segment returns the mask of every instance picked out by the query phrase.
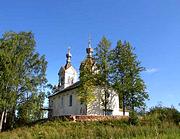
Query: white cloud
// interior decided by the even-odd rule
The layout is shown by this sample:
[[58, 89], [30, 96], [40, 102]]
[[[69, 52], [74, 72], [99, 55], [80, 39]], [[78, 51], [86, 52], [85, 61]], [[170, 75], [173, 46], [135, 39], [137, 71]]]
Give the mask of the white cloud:
[[155, 73], [159, 71], [159, 69], [155, 68], [147, 68], [145, 72], [148, 73]]

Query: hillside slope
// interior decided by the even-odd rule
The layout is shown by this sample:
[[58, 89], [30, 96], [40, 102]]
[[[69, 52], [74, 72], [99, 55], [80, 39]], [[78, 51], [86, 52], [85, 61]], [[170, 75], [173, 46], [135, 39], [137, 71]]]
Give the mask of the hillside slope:
[[137, 125], [135, 126], [129, 125], [127, 121], [117, 120], [112, 121], [94, 122], [76, 122], [64, 121], [57, 120], [53, 121], [49, 121], [41, 124], [37, 124], [25, 127], [18, 128], [11, 131], [0, 133], [0, 139], [41, 139], [39, 138], [48, 139], [55, 139], [64, 138], [71, 139], [88, 138], [86, 139], [101, 138], [105, 139], [114, 138], [138, 138], [136, 139], [145, 138], [150, 138], [148, 139], [157, 138], [168, 138], [179, 139], [180, 137], [180, 127], [173, 124], [169, 124], [153, 125], [152, 126], [144, 124]]

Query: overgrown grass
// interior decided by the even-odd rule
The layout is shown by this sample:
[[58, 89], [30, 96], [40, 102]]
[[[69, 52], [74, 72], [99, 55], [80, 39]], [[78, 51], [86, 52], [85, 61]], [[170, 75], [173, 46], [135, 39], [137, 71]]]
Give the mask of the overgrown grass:
[[167, 139], [171, 138], [175, 139], [179, 139], [180, 137], [180, 129], [179, 125], [176, 125], [172, 123], [165, 123], [157, 124], [149, 125], [151, 124], [146, 124], [146, 122], [139, 122], [141, 123], [135, 126], [131, 125], [126, 121], [112, 120], [114, 121], [92, 122], [76, 122], [66, 121], [56, 120], [54, 121], [49, 121], [45, 123], [41, 124], [36, 124], [32, 126], [28, 127], [23, 127], [12, 130], [12, 131], [0, 133], [0, 139], [59, 139], [63, 138], [72, 139], [77, 139], [81, 138], [90, 139], [96, 138], [97, 139], [103, 138], [104, 139], [108, 139], [112, 138], [119, 139], [119, 138], [128, 139], [134, 138], [135, 139], [151, 139], [155, 138], [159, 139], [163, 138]]

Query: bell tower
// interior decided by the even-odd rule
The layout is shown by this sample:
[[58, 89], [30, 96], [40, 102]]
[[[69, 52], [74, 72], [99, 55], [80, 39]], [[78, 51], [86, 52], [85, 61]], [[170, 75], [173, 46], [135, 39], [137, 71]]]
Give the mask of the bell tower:
[[70, 52], [70, 48], [69, 47], [66, 55], [66, 62], [65, 66], [62, 66], [59, 71], [58, 76], [59, 74], [59, 82], [58, 87], [59, 85], [60, 90], [62, 90], [71, 85], [75, 83], [76, 82], [77, 82], [78, 77], [77, 72], [73, 66], [72, 67], [71, 60], [72, 56]]

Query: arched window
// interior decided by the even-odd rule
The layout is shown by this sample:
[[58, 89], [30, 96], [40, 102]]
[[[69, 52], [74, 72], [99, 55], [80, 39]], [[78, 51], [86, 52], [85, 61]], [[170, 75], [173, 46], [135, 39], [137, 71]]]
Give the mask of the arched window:
[[71, 80], [71, 84], [75, 83], [74, 82], [74, 78], [72, 76]]
[[72, 95], [70, 95], [69, 98], [69, 106], [72, 106]]

